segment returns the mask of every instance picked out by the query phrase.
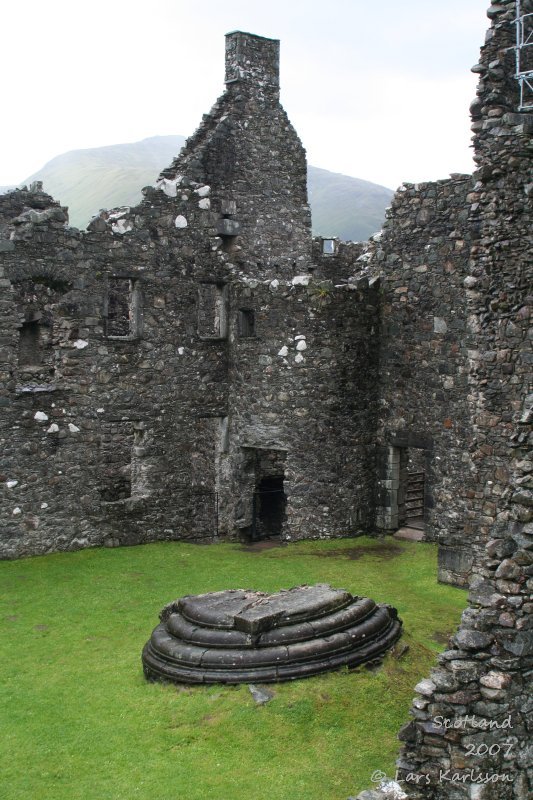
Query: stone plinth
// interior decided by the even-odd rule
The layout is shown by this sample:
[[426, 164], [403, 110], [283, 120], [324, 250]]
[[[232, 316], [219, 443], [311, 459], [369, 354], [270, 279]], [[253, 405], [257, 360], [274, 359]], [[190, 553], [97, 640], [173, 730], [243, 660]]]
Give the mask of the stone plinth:
[[272, 594], [240, 589], [183, 597], [166, 606], [160, 614], [161, 623], [155, 628], [141, 655], [146, 678], [183, 683], [210, 683], [275, 682], [305, 677], [344, 666], [353, 666], [375, 659], [391, 647], [401, 634], [401, 625], [396, 609], [324, 584], [312, 586], [302, 586]]

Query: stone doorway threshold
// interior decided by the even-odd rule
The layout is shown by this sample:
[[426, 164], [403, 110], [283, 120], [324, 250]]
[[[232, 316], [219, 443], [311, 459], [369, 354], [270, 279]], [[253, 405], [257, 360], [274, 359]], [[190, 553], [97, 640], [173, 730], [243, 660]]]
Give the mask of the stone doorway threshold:
[[414, 541], [420, 541], [424, 539], [424, 535], [425, 529], [424, 522], [422, 517], [414, 517], [408, 519], [403, 527], [393, 534], [393, 538]]
[[422, 541], [424, 537], [424, 532], [420, 530], [406, 527], [403, 527], [397, 531], [393, 534], [393, 538], [397, 539], [415, 541]]

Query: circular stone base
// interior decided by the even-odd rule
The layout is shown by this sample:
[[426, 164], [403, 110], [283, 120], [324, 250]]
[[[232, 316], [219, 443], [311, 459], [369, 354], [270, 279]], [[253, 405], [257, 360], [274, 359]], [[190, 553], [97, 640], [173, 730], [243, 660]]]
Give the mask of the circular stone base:
[[167, 605], [160, 614], [161, 624], [156, 627], [142, 654], [143, 667], [147, 678], [188, 684], [215, 683], [275, 682], [306, 677], [346, 665], [351, 666], [373, 660], [391, 647], [401, 634], [401, 622], [394, 607], [377, 604], [369, 598], [358, 597], [325, 584], [302, 586], [272, 594], [237, 589], [184, 597]]

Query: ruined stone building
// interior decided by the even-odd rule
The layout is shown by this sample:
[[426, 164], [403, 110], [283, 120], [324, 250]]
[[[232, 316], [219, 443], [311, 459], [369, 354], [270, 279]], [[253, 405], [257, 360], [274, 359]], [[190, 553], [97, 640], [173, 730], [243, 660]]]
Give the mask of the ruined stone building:
[[[145, 193], [140, 206], [100, 213], [84, 233], [68, 228], [66, 210], [36, 186], [1, 197], [3, 288], [2, 340], [4, 489], [1, 553], [8, 557], [102, 544], [118, 545], [166, 539], [280, 535], [284, 540], [351, 535], [370, 530], [394, 531], [404, 520], [408, 459], [425, 473], [425, 537], [440, 541], [442, 579], [459, 580], [470, 572], [474, 555], [487, 535], [471, 521], [467, 509], [473, 499], [469, 380], [475, 344], [467, 307], [477, 292], [478, 277], [469, 273], [471, 251], [480, 234], [473, 207], [480, 208], [477, 180], [463, 174], [432, 184], [404, 185], [396, 196], [383, 232], [365, 246], [311, 238], [304, 149], [279, 102], [279, 42], [236, 31], [226, 37], [226, 90], [176, 160]], [[515, 372], [510, 350], [505, 350], [506, 368]]]
[[[526, 676], [531, 660], [530, 621], [532, 466], [529, 454], [531, 361], [527, 298], [531, 285], [531, 109], [523, 102], [515, 75], [515, 0], [498, 0], [489, 9], [491, 26], [477, 66], [480, 87], [472, 108], [476, 172], [429, 183], [400, 187], [381, 232], [364, 245], [312, 238], [306, 190], [306, 153], [279, 102], [279, 42], [242, 32], [230, 33], [226, 41], [226, 89], [183, 150], [136, 207], [99, 213], [84, 232], [68, 227], [67, 212], [38, 185], [0, 196], [1, 376], [0, 408], [1, 468], [0, 553], [6, 558], [100, 545], [114, 546], [168, 539], [260, 538], [273, 535], [289, 540], [394, 531], [406, 520], [408, 471], [424, 472], [425, 538], [439, 543], [439, 578], [464, 585], [471, 579], [471, 601], [460, 630], [415, 704], [400, 763], [400, 776], [430, 775], [433, 789], [408, 781], [410, 797], [526, 798]], [[498, 785], [482, 795], [438, 782], [438, 768], [464, 765], [465, 730], [442, 733], [431, 722], [435, 714], [454, 716], [467, 712], [495, 716], [514, 713], [516, 745], [501, 767], [516, 772], [514, 785]]]
[[351, 277], [360, 247], [312, 241], [306, 189], [306, 161], [303, 147], [279, 102], [279, 42], [236, 31], [226, 38], [226, 90], [178, 157], [135, 208], [101, 213], [83, 234], [66, 226], [67, 213], [38, 186], [1, 197], [4, 300], [2, 331], [4, 461], [6, 500], [2, 512], [2, 554], [8, 557], [102, 544], [129, 544], [165, 539], [280, 535], [286, 539], [345, 535], [373, 528], [375, 516], [375, 439], [378, 396], [379, 281]]

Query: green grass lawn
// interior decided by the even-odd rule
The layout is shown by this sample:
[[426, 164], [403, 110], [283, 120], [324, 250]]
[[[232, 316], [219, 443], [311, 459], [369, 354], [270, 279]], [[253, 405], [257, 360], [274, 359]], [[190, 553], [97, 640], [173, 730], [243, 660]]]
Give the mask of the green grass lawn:
[[[378, 768], [392, 775], [398, 747], [396, 732], [407, 719], [415, 683], [427, 673], [448, 634], [456, 627], [467, 598], [464, 591], [436, 583], [436, 548], [431, 544], [364, 539], [300, 543], [253, 553], [235, 544], [203, 546], [179, 543], [162, 543], [130, 548], [89, 550], [0, 563], [1, 630], [0, 663], [0, 796], [9, 800], [340, 800], [370, 785], [370, 773]], [[362, 667], [274, 686], [275, 698], [265, 706], [256, 706], [246, 686], [179, 687], [145, 682], [139, 656], [164, 604], [181, 595], [240, 587], [268, 591], [322, 581], [396, 606], [404, 623], [403, 639], [410, 649], [400, 660], [388, 654], [383, 667], [375, 673]]]

